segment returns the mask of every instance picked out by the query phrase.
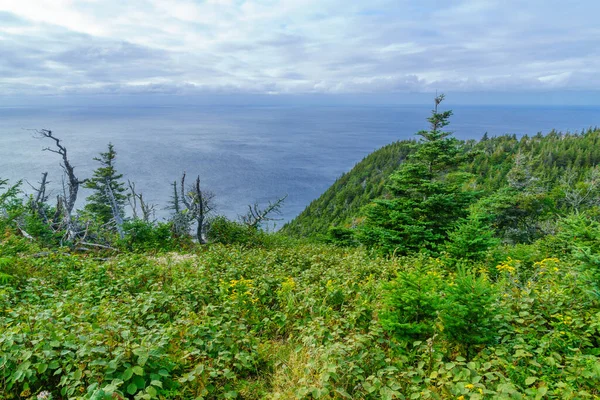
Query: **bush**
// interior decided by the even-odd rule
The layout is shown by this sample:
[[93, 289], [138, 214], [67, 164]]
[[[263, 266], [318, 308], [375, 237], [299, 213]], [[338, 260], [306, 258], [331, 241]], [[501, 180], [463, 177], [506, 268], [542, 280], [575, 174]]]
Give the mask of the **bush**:
[[470, 355], [470, 351], [474, 346], [492, 343], [495, 339], [497, 324], [495, 317], [498, 311], [496, 307], [497, 296], [491, 284], [485, 275], [460, 269], [454, 281], [446, 289], [446, 295], [440, 316], [443, 326], [444, 336], [452, 342], [461, 346], [466, 350], [468, 359]]
[[218, 216], [211, 221], [209, 230], [207, 235], [209, 242], [225, 244], [258, 245], [262, 244], [262, 237], [263, 233], [257, 229], [243, 224], [232, 221], [223, 216]]
[[482, 261], [487, 254], [489, 249], [497, 245], [500, 241], [493, 237], [493, 232], [490, 226], [485, 223], [482, 219], [475, 216], [461, 221], [455, 230], [449, 234], [449, 239], [446, 245], [446, 252], [455, 260], [459, 260]]
[[337, 226], [331, 226], [328, 231], [326, 238], [326, 242], [337, 245], [342, 246], [357, 246], [358, 242], [355, 236], [355, 231], [351, 229]]
[[382, 325], [398, 339], [405, 341], [422, 340], [427, 339], [433, 335], [438, 312], [442, 301], [440, 292], [443, 276], [440, 270], [420, 264], [415, 267], [398, 272], [397, 278], [388, 284], [384, 285], [384, 311], [381, 316]]
[[120, 247], [130, 251], [143, 252], [147, 251], [152, 252], [165, 252], [180, 249], [187, 244], [185, 238], [175, 237], [170, 223], [161, 223], [155, 224], [139, 220], [132, 220], [124, 223], [123, 228], [126, 236], [119, 242]]

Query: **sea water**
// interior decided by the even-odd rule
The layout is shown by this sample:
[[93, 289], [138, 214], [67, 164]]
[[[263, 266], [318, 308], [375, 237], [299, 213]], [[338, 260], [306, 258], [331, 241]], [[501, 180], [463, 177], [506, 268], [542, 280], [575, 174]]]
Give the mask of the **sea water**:
[[[35, 129], [51, 129], [67, 148], [78, 178], [88, 178], [99, 164], [94, 159], [112, 143], [117, 151], [116, 168], [127, 179], [135, 182], [136, 188], [150, 202], [156, 204], [158, 220], [168, 216], [167, 205], [172, 192], [171, 182], [179, 180], [184, 171], [190, 183], [200, 175], [202, 187], [215, 193], [217, 213], [232, 218], [244, 213], [248, 204], [258, 203], [263, 205], [287, 194], [279, 226], [293, 218], [322, 193], [341, 175], [374, 150], [397, 140], [415, 138], [415, 133], [428, 127], [429, 106], [291, 106], [271, 107], [265, 106], [83, 107], [56, 106], [40, 108], [30, 107], [0, 107], [0, 177], [11, 181], [24, 180], [23, 190], [30, 193], [43, 172], [48, 172], [52, 195], [60, 194], [62, 177], [59, 155], [42, 149], [54, 146], [50, 140], [36, 138]], [[600, 124], [600, 107], [455, 106], [449, 128], [459, 139], [480, 139], [486, 131], [489, 136], [506, 134], [531, 135], [552, 130], [577, 132]], [[80, 204], [90, 191], [82, 190]]]

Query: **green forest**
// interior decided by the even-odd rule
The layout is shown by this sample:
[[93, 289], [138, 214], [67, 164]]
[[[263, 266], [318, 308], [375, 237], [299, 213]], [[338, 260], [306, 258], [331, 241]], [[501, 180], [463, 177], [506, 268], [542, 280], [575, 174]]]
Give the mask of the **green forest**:
[[[263, 229], [285, 204], [283, 197], [266, 205], [249, 205], [247, 213], [234, 220], [214, 214], [214, 195], [203, 188], [200, 178], [174, 180], [168, 220], [155, 221], [154, 208], [118, 171], [118, 152], [111, 143], [95, 160], [97, 168], [89, 179], [78, 178], [65, 144], [50, 129], [37, 132], [62, 162], [64, 190], [54, 199], [46, 188], [47, 174], [32, 188], [0, 178], [0, 399], [588, 399], [600, 399], [600, 129], [521, 136], [508, 135], [461, 142], [451, 132], [452, 111], [445, 109], [442, 94], [414, 140], [394, 142], [370, 154], [277, 233]], [[91, 195], [78, 200], [83, 188]]]

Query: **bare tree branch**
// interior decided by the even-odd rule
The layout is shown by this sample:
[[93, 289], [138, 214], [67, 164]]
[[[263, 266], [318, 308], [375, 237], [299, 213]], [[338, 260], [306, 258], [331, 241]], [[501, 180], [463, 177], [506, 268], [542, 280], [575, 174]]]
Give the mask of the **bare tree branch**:
[[61, 155], [62, 159], [61, 167], [62, 167], [68, 180], [63, 199], [64, 213], [64, 221], [67, 228], [67, 238], [73, 238], [75, 234], [75, 230], [71, 216], [76, 203], [80, 185], [84, 183], [87, 180], [79, 180], [74, 172], [74, 168], [70, 162], [68, 156], [67, 148], [61, 144], [61, 140], [55, 136], [51, 130], [43, 129], [39, 130], [35, 130], [39, 138], [44, 138], [53, 140], [57, 149], [45, 148], [44, 150], [52, 152]]
[[131, 207], [133, 211], [133, 215], [134, 219], [138, 219], [138, 215], [137, 210], [138, 206], [137, 205], [138, 200], [139, 200], [142, 217], [143, 222], [150, 222], [154, 218], [156, 205], [152, 204], [148, 204], [144, 199], [142, 193], [137, 193], [135, 189], [135, 184], [128, 179], [128, 184], [131, 194], [128, 198]]
[[597, 166], [589, 171], [582, 182], [578, 182], [578, 175], [576, 171], [572, 169], [566, 170], [561, 179], [561, 183], [565, 188], [565, 196], [564, 200], [574, 211], [578, 212], [582, 206], [592, 206], [600, 204], [600, 197], [597, 195], [600, 190], [600, 167]]
[[279, 218], [272, 217], [273, 214], [281, 214], [281, 208], [287, 196], [287, 195], [278, 199], [274, 202], [270, 202], [263, 210], [259, 206], [257, 202], [252, 205], [248, 205], [248, 212], [244, 215], [240, 217], [241, 222], [252, 228], [259, 228], [264, 222], [279, 220]]
[[42, 178], [40, 182], [38, 182], [39, 186], [35, 187], [28, 182], [29, 186], [33, 189], [36, 194], [32, 200], [31, 205], [35, 211], [45, 224], [50, 225], [49, 222], [44, 205], [47, 201], [48, 197], [46, 194], [47, 178], [48, 172], [42, 173]]
[[186, 175], [184, 171], [181, 179], [180, 186], [180, 198], [182, 202], [186, 207], [191, 218], [195, 220], [196, 224], [196, 237], [199, 243], [206, 243], [205, 235], [208, 223], [207, 223], [209, 214], [214, 210], [215, 206], [214, 200], [215, 194], [201, 188], [200, 177], [197, 177], [195, 182], [186, 193], [185, 187], [185, 179]]

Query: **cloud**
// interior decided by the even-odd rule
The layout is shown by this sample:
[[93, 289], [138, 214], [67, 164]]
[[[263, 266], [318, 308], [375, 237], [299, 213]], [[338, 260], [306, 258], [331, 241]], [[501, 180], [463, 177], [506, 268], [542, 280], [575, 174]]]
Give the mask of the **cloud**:
[[0, 0], [0, 92], [6, 94], [183, 93], [388, 93], [439, 90], [475, 91], [600, 90], [600, 80], [596, 67], [600, 62], [600, 31], [594, 19], [600, 10], [600, 1], [582, 0], [576, 7], [559, 0], [456, 0], [440, 1], [379, 0], [350, 2], [339, 0], [207, 0], [202, 2], [189, 0]]

